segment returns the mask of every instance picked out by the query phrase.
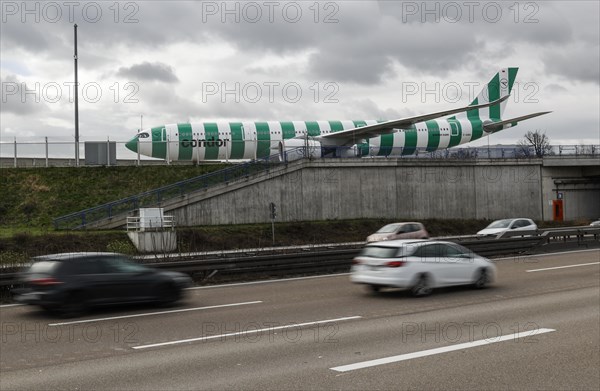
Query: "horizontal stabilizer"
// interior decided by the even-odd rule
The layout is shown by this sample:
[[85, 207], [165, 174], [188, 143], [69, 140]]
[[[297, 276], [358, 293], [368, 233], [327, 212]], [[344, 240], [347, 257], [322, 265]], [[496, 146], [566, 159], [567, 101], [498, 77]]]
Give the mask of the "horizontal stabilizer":
[[515, 126], [518, 122], [532, 118], [546, 114], [551, 113], [551, 110], [546, 112], [541, 112], [530, 114], [523, 116], [492, 123], [484, 124], [484, 131], [493, 133], [502, 130], [507, 125]]

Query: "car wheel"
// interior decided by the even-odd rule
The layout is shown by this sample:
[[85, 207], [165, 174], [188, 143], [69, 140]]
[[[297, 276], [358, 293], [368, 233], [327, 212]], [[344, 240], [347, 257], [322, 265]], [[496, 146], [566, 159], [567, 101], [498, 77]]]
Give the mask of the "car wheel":
[[158, 290], [159, 294], [157, 299], [161, 304], [166, 305], [171, 304], [179, 300], [181, 294], [180, 290], [175, 287], [176, 286], [169, 284], [164, 285]]
[[57, 311], [63, 316], [68, 317], [74, 317], [82, 315], [86, 312], [87, 308], [87, 302], [86, 297], [84, 293], [79, 291], [75, 291], [67, 294], [66, 298]]
[[372, 293], [376, 293], [380, 292], [381, 288], [381, 286], [375, 285], [368, 285], [367, 287], [370, 292]]
[[482, 289], [486, 287], [488, 285], [489, 281], [489, 277], [486, 269], [481, 269], [478, 274], [476, 279], [474, 283], [474, 287], [477, 289]]
[[424, 274], [417, 278], [417, 282], [416, 282], [411, 289], [411, 294], [416, 297], [421, 297], [426, 296], [432, 293], [432, 289], [429, 277]]

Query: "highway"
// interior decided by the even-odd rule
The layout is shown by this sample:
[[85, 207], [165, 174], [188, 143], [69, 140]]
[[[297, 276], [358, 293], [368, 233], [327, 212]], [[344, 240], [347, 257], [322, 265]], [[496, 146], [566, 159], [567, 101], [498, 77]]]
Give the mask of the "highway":
[[501, 389], [596, 390], [600, 389], [600, 249], [547, 255], [510, 257], [497, 260], [498, 280], [490, 288], [479, 291], [467, 287], [438, 290], [426, 298], [412, 298], [405, 292], [390, 289], [375, 295], [349, 282], [347, 274], [191, 288], [183, 302], [173, 307], [139, 306], [97, 311], [75, 319], [54, 318], [28, 306], [1, 306], [0, 390], [40, 390], [63, 389], [101, 390], [292, 389], [428, 389], [465, 389], [482, 390]]

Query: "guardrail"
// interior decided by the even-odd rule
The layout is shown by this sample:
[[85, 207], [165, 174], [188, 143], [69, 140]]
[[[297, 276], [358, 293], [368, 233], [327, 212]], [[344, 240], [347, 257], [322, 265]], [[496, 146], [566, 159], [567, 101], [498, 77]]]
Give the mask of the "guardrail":
[[[199, 280], [209, 279], [217, 275], [221, 277], [245, 276], [265, 274], [271, 275], [291, 275], [348, 271], [353, 258], [364, 244], [363, 242], [279, 248], [237, 250], [230, 252], [217, 252], [189, 254], [175, 258], [171, 255], [138, 257], [137, 259], [152, 267], [173, 270], [187, 273]], [[541, 231], [536, 235], [522, 236], [537, 232], [522, 231], [508, 233], [509, 237], [497, 238], [474, 236], [463, 236], [435, 238], [437, 240], [446, 240], [461, 244], [476, 253], [487, 257], [514, 254], [524, 254], [549, 244], [555, 244], [554, 248], [563, 248], [567, 245], [581, 246], [591, 244], [600, 246], [600, 227], [574, 227], [560, 231], [555, 230]], [[10, 286], [18, 284], [18, 273], [1, 273], [0, 278], [0, 286]]]

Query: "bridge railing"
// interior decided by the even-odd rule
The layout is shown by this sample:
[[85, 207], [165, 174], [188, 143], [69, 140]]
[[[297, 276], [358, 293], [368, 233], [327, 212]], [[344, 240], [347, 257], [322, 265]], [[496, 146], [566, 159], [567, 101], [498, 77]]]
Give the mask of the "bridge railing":
[[[360, 147], [355, 150], [351, 147], [335, 147], [329, 150], [330, 157], [358, 156], [363, 157], [419, 158], [440, 159], [526, 159], [537, 158], [533, 147], [510, 146], [470, 147], [457, 147], [435, 150], [425, 147], [407, 147], [373, 146], [371, 145], [367, 147]], [[558, 145], [550, 147], [544, 151], [544, 156], [561, 157], [596, 157], [600, 158], [600, 145]]]
[[[23, 137], [18, 140], [8, 141], [0, 140], [0, 167], [34, 167], [102, 165], [164, 165], [169, 164], [167, 160], [159, 160], [143, 157], [125, 148], [126, 141], [88, 141], [96, 144], [107, 143], [107, 151], [113, 151], [109, 146], [115, 143], [114, 154], [107, 153], [105, 161], [93, 163], [86, 163], [84, 146], [86, 142], [81, 142], [74, 147], [79, 151], [80, 161], [76, 162], [73, 158], [74, 145], [72, 141], [50, 141], [47, 137], [43, 140], [31, 140]], [[435, 151], [428, 151], [426, 147], [408, 148], [378, 146], [359, 147], [359, 156], [374, 157], [378, 156], [389, 157], [424, 158], [459, 158], [463, 159], [476, 158], [492, 159], [513, 158], [532, 158], [536, 157], [533, 147], [522, 147], [518, 145], [472, 146], [461, 146]], [[590, 145], [552, 145], [544, 152], [550, 156], [584, 157], [591, 156], [600, 157], [600, 144]], [[352, 152], [341, 146], [338, 151]], [[180, 142], [178, 140], [165, 142], [168, 144]], [[232, 147], [237, 141], [231, 141]], [[343, 156], [340, 152], [336, 156]], [[357, 156], [352, 153], [348, 156]], [[169, 146], [168, 151], [173, 148]]]

